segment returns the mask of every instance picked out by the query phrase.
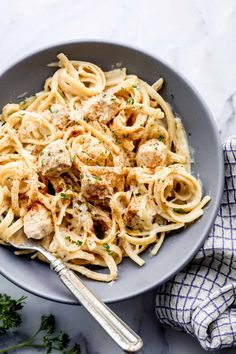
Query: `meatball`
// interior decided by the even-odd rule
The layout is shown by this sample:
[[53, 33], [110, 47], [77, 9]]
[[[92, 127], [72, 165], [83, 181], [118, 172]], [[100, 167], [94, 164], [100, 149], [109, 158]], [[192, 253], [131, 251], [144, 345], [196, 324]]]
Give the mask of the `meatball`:
[[167, 148], [165, 144], [156, 139], [153, 139], [149, 140], [145, 143], [139, 146], [136, 156], [136, 160], [137, 166], [142, 167], [144, 166], [150, 168], [154, 168], [160, 165], [161, 165], [165, 164], [167, 155]]
[[69, 151], [67, 149], [65, 143], [62, 139], [60, 139], [51, 143], [46, 147], [43, 150], [40, 155], [42, 155], [40, 157], [41, 167], [43, 175], [45, 175], [53, 177], [57, 177], [66, 172], [71, 168], [72, 164]]
[[53, 226], [52, 219], [50, 213], [44, 206], [39, 203], [35, 203], [32, 207], [23, 218], [24, 226], [24, 232], [28, 238], [39, 239], [41, 239], [45, 237], [45, 236], [49, 236], [53, 231]]
[[152, 202], [148, 201], [146, 197], [145, 196], [142, 196], [138, 197], [133, 197], [128, 205], [124, 215], [124, 219], [123, 219], [126, 226], [127, 227], [131, 229], [139, 229], [140, 231], [144, 230], [148, 230], [151, 228], [154, 218], [156, 214], [156, 210], [155, 206]]

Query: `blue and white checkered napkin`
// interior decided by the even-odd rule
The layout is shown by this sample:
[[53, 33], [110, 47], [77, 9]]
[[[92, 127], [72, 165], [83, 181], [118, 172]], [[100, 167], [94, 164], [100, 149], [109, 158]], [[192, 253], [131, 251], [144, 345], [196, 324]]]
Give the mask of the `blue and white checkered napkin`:
[[222, 203], [216, 219], [209, 236], [205, 243], [191, 263], [186, 268], [165, 284], [158, 289], [156, 300], [156, 313], [158, 318], [161, 322], [186, 331], [196, 337], [204, 349], [208, 350], [213, 349], [217, 349], [236, 345], [236, 137], [233, 137], [224, 144], [225, 172], [225, 185]]

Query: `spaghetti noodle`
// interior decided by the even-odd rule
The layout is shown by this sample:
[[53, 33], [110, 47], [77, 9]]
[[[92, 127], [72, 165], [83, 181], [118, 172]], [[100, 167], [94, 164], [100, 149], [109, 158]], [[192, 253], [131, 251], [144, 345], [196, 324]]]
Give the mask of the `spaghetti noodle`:
[[[159, 94], [164, 79], [160, 79], [151, 86], [134, 75], [128, 75], [125, 69], [116, 69], [105, 73], [97, 65], [87, 62], [70, 60], [63, 54], [59, 54], [58, 70], [45, 83], [44, 90], [18, 104], [8, 104], [2, 109], [0, 136], [0, 243], [7, 244], [11, 237], [20, 237], [25, 233], [27, 237], [41, 240], [42, 245], [56, 256], [62, 258], [69, 267], [91, 279], [108, 282], [117, 278], [117, 265], [122, 262], [123, 257], [129, 257], [140, 266], [145, 263], [140, 254], [152, 245], [151, 254], [156, 255], [168, 232], [179, 229], [199, 218], [203, 213], [203, 208], [210, 199], [209, 195], [202, 198], [202, 190], [199, 181], [191, 175], [189, 150], [185, 131], [180, 119], [175, 117], [169, 105]], [[92, 265], [109, 269], [105, 273], [90, 267]]]

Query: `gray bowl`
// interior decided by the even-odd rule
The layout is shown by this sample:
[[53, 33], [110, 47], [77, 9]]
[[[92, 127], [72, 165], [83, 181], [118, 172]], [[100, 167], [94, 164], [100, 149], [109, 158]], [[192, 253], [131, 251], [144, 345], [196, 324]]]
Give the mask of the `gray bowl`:
[[[0, 77], [0, 108], [9, 102], [17, 101], [17, 96], [27, 91], [29, 95], [41, 90], [45, 79], [53, 73], [55, 69], [47, 67], [48, 63], [55, 61], [56, 56], [59, 52], [63, 52], [72, 59], [88, 60], [99, 65], [105, 70], [111, 69], [112, 64], [120, 63], [127, 68], [129, 73], [136, 74], [149, 83], [156, 81], [161, 75], [166, 81], [162, 94], [171, 104], [174, 109], [181, 117], [189, 137], [189, 142], [194, 151], [194, 157], [195, 163], [193, 169], [195, 176], [199, 174], [204, 188], [204, 193], [209, 193], [212, 199], [203, 216], [194, 224], [180, 232], [173, 233], [167, 237], [159, 253], [153, 258], [147, 250], [144, 256], [146, 263], [141, 269], [130, 260], [125, 259], [119, 267], [119, 277], [116, 282], [109, 284], [84, 279], [85, 283], [105, 302], [113, 302], [126, 299], [144, 292], [165, 282], [188, 263], [199, 249], [209, 232], [216, 215], [222, 197], [224, 169], [221, 142], [213, 119], [203, 100], [187, 80], [161, 60], [144, 53], [136, 49], [117, 44], [97, 42], [77, 42], [66, 44], [62, 44], [42, 50], [22, 60], [3, 73]], [[75, 300], [46, 264], [31, 260], [25, 257], [16, 257], [10, 248], [0, 247], [0, 268], [1, 274], [22, 288], [42, 297], [55, 301], [71, 304], [76, 304]]]

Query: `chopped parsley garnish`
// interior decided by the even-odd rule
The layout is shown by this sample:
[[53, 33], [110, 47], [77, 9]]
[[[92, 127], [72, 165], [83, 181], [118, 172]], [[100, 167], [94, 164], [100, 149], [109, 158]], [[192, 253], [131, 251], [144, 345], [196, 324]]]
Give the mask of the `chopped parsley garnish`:
[[110, 250], [110, 246], [106, 243], [102, 246], [107, 250], [105, 251], [109, 251]]
[[131, 97], [130, 97], [125, 101], [129, 104], [134, 104], [134, 99]]
[[161, 134], [158, 138], [159, 141], [162, 142], [164, 141], [164, 136], [162, 135]]
[[110, 256], [111, 255], [113, 254], [113, 251], [110, 250], [110, 247], [106, 242], [103, 246]]
[[76, 243], [76, 245], [80, 246], [79, 247], [84, 243], [82, 241], [78, 240]]
[[123, 134], [124, 138], [128, 138], [129, 136], [129, 134], [124, 134], [124, 136]]
[[49, 111], [54, 114], [58, 113], [60, 111], [57, 109], [52, 110], [51, 106], [50, 108], [49, 106]]
[[44, 153], [42, 150], [40, 153], [40, 155], [41, 157]]
[[97, 176], [93, 176], [93, 178], [99, 181], [103, 180], [102, 179], [101, 177]]
[[69, 236], [65, 236], [65, 239], [71, 241], [71, 237], [68, 235]]
[[187, 212], [186, 211], [182, 209], [176, 209], [178, 208], [172, 210], [175, 212], [181, 214], [186, 214]]
[[140, 87], [136, 85], [132, 85], [132, 87], [138, 90], [139, 91], [140, 91]]
[[160, 183], [164, 183], [164, 180], [162, 179], [158, 179], [157, 182]]
[[66, 193], [62, 193], [60, 194], [62, 199], [67, 200], [69, 199], [69, 197]]
[[28, 99], [26, 97], [26, 99], [19, 102], [19, 105], [25, 105], [26, 104]]
[[115, 139], [115, 143], [117, 144], [121, 144], [121, 142], [118, 138], [118, 137], [114, 131], [112, 131], [112, 134]]
[[134, 195], [136, 196], [141, 196], [141, 193], [139, 192]]
[[63, 150], [61, 149], [58, 151], [61, 153], [63, 153]]

